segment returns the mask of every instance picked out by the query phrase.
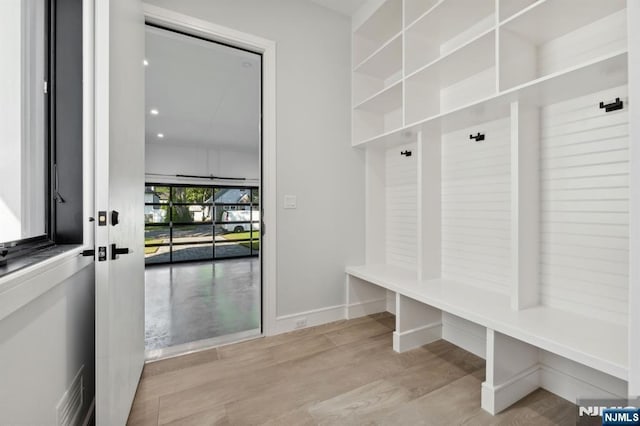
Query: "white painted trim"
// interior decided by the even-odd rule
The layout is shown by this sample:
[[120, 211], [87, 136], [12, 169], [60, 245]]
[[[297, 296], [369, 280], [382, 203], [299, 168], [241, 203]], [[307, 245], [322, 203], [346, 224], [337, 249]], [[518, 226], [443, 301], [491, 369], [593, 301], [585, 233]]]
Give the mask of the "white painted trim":
[[82, 248], [75, 248], [57, 256], [53, 257], [21, 270], [0, 279], [0, 321], [11, 314], [60, 284], [86, 267], [93, 264], [93, 259], [78, 256]]
[[269, 40], [166, 9], [144, 3], [144, 12], [147, 22], [239, 47], [260, 53], [263, 57], [263, 110], [262, 191], [263, 219], [265, 224], [261, 255], [263, 274], [263, 329], [266, 336], [277, 334], [281, 328], [277, 322], [276, 288], [277, 284], [277, 247], [276, 242], [277, 228], [277, 196], [276, 187], [277, 183], [276, 116], [276, 42]]
[[387, 299], [386, 294], [384, 298], [370, 300], [346, 305], [344, 309], [344, 317], [347, 319], [353, 319], [365, 316], [387, 311]]
[[94, 152], [95, 146], [95, 71], [94, 54], [95, 36], [94, 13], [94, 0], [83, 0], [83, 32], [82, 39], [83, 45], [83, 113], [83, 127], [82, 131], [83, 143], [83, 158], [82, 162], [83, 174], [83, 243], [86, 248], [93, 249], [94, 243], [94, 223], [88, 220], [95, 215], [94, 199], [95, 191], [94, 173], [95, 165], [95, 156]]
[[540, 387], [575, 404], [578, 398], [622, 399], [626, 398], [626, 395], [618, 395], [597, 385], [600, 383], [591, 383], [573, 375], [571, 375], [546, 365], [541, 365], [540, 372]]
[[394, 351], [400, 353], [408, 351], [439, 340], [442, 338], [442, 323], [432, 323], [402, 332], [393, 331], [393, 347]]
[[579, 398], [608, 399], [624, 399], [627, 395], [619, 395], [612, 391], [604, 388], [604, 382], [594, 383], [586, 381], [582, 378], [564, 372], [545, 364], [538, 364], [515, 376], [507, 382], [493, 387], [484, 382], [482, 386], [482, 408], [494, 415], [507, 408], [538, 388], [542, 388], [574, 404]]
[[481, 407], [493, 415], [497, 414], [515, 403], [540, 387], [540, 365], [535, 365], [514, 376], [506, 382], [492, 386], [487, 382], [482, 382], [481, 397]]
[[640, 254], [640, 184], [640, 149], [637, 142], [640, 138], [640, 109], [638, 101], [640, 97], [640, 29], [637, 24], [640, 14], [640, 2], [632, 0], [627, 0], [627, 20], [629, 55], [629, 97], [632, 101], [628, 103], [629, 111], [629, 142], [634, 141], [630, 145], [630, 207], [629, 218], [630, 222], [629, 303], [629, 329], [628, 333], [629, 353], [628, 377], [629, 381], [628, 392], [630, 398], [640, 398], [640, 311], [638, 307], [640, 303], [640, 263], [637, 259]]
[[275, 324], [272, 335], [284, 333], [299, 329], [296, 327], [296, 323], [301, 320], [306, 320], [306, 326], [300, 328], [306, 328], [320, 325], [345, 319], [345, 305], [337, 305], [329, 307], [317, 309], [299, 313], [282, 316], [276, 318]]

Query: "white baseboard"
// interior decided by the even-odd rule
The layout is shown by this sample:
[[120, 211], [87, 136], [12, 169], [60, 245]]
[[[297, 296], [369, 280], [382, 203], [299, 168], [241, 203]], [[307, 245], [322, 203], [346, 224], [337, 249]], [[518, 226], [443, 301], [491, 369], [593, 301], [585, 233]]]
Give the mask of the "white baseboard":
[[442, 323], [433, 323], [403, 332], [394, 331], [393, 336], [393, 350], [400, 353], [414, 349], [441, 339], [442, 337]]
[[[486, 382], [482, 384], [482, 395], [481, 400], [482, 408], [493, 414], [499, 413], [538, 388], [542, 388], [574, 404], [580, 399], [623, 399], [627, 397], [621, 390], [624, 386], [624, 382], [605, 374], [565, 359], [559, 360], [563, 365], [568, 362], [576, 365], [571, 374], [544, 364], [534, 366], [505, 383], [498, 386], [490, 386]], [[555, 361], [547, 356], [545, 361]]]
[[[284, 333], [299, 329], [316, 326], [345, 319], [345, 305], [338, 305], [289, 315], [277, 317], [272, 335], [275, 335]], [[305, 321], [307, 325], [300, 327], [298, 326], [300, 321]]]
[[443, 313], [443, 325], [442, 338], [447, 341], [475, 355], [484, 359], [486, 358], [486, 329], [476, 324], [450, 314]]
[[566, 358], [544, 351], [540, 351], [540, 363], [548, 368], [545, 377], [549, 378], [543, 385], [548, 390], [574, 403], [579, 398], [623, 398], [627, 396], [628, 385], [626, 381], [612, 376]]
[[348, 305], [345, 307], [343, 315], [345, 315], [347, 319], [352, 319], [387, 311], [387, 301], [386, 296], [384, 298], [371, 300], [363, 302], [360, 302]]
[[619, 395], [601, 387], [602, 383], [592, 383], [545, 365], [541, 366], [540, 387], [575, 404], [578, 399], [623, 399], [627, 397], [626, 395]]
[[481, 407], [486, 411], [494, 415], [502, 411], [534, 391], [540, 387], [540, 377], [541, 365], [535, 365], [515, 376], [506, 382], [501, 384], [492, 386], [486, 382], [482, 382], [481, 397]]

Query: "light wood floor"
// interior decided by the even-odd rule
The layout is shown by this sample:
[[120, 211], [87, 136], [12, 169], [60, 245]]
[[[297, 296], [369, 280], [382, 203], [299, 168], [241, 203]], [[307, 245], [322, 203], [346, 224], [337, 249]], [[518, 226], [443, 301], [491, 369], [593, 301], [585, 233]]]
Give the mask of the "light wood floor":
[[575, 425], [575, 405], [543, 390], [537, 391], [494, 418], [480, 408], [480, 386], [485, 373], [483, 360], [442, 340], [402, 354], [392, 352], [393, 317], [387, 313], [349, 321], [342, 321], [273, 337], [260, 339], [149, 364], [145, 367], [129, 420], [129, 425], [310, 425], [319, 424], [352, 425], [368, 424], [383, 425], [486, 425], [490, 424]]

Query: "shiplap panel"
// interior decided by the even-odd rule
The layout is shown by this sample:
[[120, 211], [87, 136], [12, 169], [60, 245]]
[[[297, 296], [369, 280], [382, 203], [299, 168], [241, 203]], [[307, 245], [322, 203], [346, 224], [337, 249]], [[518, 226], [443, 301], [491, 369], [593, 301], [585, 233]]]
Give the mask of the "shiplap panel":
[[[541, 187], [540, 289], [542, 304], [595, 317], [625, 323], [628, 314], [629, 224], [629, 160], [628, 115], [626, 109], [608, 113], [598, 107], [601, 100], [607, 103], [618, 97], [626, 101], [628, 87], [624, 86], [541, 108], [541, 158], [540, 165]], [[620, 18], [613, 16], [609, 20]]]
[[626, 173], [618, 173], [618, 174], [603, 176], [596, 176], [594, 177], [586, 176], [579, 179], [553, 180], [543, 180], [541, 185], [546, 191], [558, 189], [581, 189], [604, 188], [617, 188], [629, 186], [629, 175]]
[[[417, 147], [416, 142], [402, 146], [388, 149], [385, 154], [385, 168], [386, 182], [385, 186], [386, 206], [386, 231], [385, 240], [386, 262], [396, 266], [412, 269], [416, 269], [418, 252], [417, 239], [417, 214], [418, 210], [417, 199]], [[410, 150], [414, 154], [409, 157], [400, 155], [400, 151]]]
[[562, 256], [566, 256], [573, 252], [579, 252], [579, 258], [587, 261], [596, 260], [594, 261], [620, 262], [620, 258], [628, 258], [629, 251], [624, 249], [616, 249], [596, 247], [578, 247], [570, 245], [555, 244], [547, 247], [545, 249], [542, 253], [543, 256], [548, 254], [553, 256], [557, 255]]
[[552, 253], [542, 252], [541, 257], [543, 262], [549, 265], [562, 265], [589, 271], [603, 272], [628, 277], [628, 266], [625, 262], [621, 262], [616, 259], [612, 261], [597, 258], [582, 256], [574, 256], [567, 254], [571, 252], [567, 251], [563, 253]]
[[557, 245], [562, 246], [574, 246], [573, 252], [580, 253], [580, 248], [584, 247], [589, 248], [602, 248], [616, 250], [628, 250], [629, 243], [628, 239], [623, 238], [581, 235], [562, 233], [542, 233], [541, 238], [543, 245], [543, 250], [546, 249], [545, 245], [549, 246], [553, 246]]
[[[622, 10], [595, 22], [542, 45], [538, 49], [538, 75], [544, 75], [549, 74], [565, 68], [570, 67], [625, 48], [627, 43], [626, 22], [626, 10]], [[574, 12], [579, 14], [579, 8]]]
[[[442, 135], [442, 277], [506, 294], [509, 292], [511, 236], [510, 149], [510, 120], [506, 118]], [[484, 133], [486, 137], [485, 141], [477, 142], [469, 139], [469, 134]]]

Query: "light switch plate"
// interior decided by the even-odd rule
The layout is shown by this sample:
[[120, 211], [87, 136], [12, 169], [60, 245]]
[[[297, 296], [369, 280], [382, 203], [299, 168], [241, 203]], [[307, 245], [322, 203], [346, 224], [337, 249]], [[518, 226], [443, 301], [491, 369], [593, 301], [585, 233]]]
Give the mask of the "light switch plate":
[[294, 195], [285, 195], [284, 198], [284, 208], [287, 209], [296, 209], [297, 207], [297, 197]]

